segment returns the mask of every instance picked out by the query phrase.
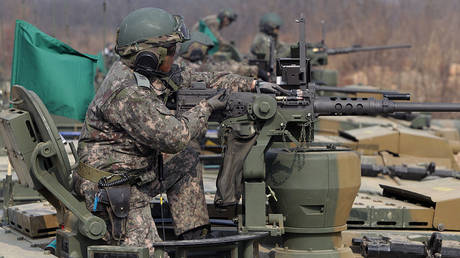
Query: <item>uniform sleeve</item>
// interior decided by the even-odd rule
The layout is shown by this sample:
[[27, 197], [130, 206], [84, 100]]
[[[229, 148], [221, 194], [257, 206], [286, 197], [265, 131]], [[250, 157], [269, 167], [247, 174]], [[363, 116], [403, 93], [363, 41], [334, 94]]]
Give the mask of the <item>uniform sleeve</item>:
[[217, 39], [218, 40], [220, 45], [230, 45], [230, 42], [229, 42], [224, 38], [223, 37], [220, 33], [219, 26], [219, 22], [218, 24], [217, 20], [214, 22], [209, 22], [207, 23], [208, 27]]
[[265, 55], [264, 59], [268, 61], [270, 53], [270, 43], [269, 39], [259, 34], [258, 34], [253, 41], [250, 48], [251, 53], [256, 56], [260, 54], [265, 54]]
[[182, 72], [183, 84], [184, 87], [190, 87], [192, 82], [201, 81], [205, 82], [206, 86], [209, 88], [224, 89], [228, 89], [233, 92], [247, 92], [251, 91], [251, 88], [254, 78], [250, 77], [242, 76], [228, 72], [197, 72], [190, 69], [185, 68]]
[[176, 118], [172, 112], [157, 98], [146, 88], [139, 87], [135, 90], [122, 90], [109, 104], [104, 112], [106, 119], [122, 128], [137, 142], [166, 153], [176, 153], [184, 149], [192, 139], [198, 136], [202, 129], [206, 127], [208, 118], [211, 112], [209, 105], [204, 100], [193, 108], [185, 112], [179, 117]]
[[291, 45], [282, 41], [278, 41], [277, 44], [277, 57], [279, 58], [283, 58], [290, 57], [290, 51]]

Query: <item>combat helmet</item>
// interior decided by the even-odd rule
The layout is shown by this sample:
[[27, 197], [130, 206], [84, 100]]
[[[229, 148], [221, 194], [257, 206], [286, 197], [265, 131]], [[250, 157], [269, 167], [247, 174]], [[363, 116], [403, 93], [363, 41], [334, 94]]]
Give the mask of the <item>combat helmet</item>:
[[160, 62], [167, 55], [167, 49], [179, 43], [190, 39], [190, 34], [183, 21], [182, 16], [177, 15], [173, 15], [159, 8], [143, 8], [134, 11], [127, 15], [122, 21], [118, 29], [115, 50], [123, 59], [129, 59], [133, 63], [133, 59], [136, 54], [144, 50], [154, 50]]
[[278, 14], [274, 13], [265, 13], [261, 18], [259, 24], [259, 28], [261, 32], [266, 33], [270, 35], [273, 35], [275, 29], [279, 29], [283, 24], [283, 22], [281, 18]]
[[182, 44], [181, 45], [180, 49], [178, 54], [184, 58], [194, 62], [199, 60], [203, 60], [207, 53], [208, 48], [214, 47], [214, 44], [210, 38], [205, 34], [201, 32], [197, 31], [193, 31], [191, 34], [191, 39]]
[[233, 9], [229, 8], [224, 8], [226, 9], [222, 9], [218, 14], [218, 19], [222, 21], [226, 16], [229, 19], [230, 23], [235, 21], [237, 19], [237, 15], [235, 11]]

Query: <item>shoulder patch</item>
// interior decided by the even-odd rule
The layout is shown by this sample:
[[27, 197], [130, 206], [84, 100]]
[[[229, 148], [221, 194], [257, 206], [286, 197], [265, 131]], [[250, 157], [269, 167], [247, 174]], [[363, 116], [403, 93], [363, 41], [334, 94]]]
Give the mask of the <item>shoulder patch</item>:
[[134, 73], [136, 80], [138, 86], [142, 87], [146, 87], [150, 89], [151, 87], [150, 81], [149, 81], [147, 77], [143, 75], [136, 72], [134, 72]]

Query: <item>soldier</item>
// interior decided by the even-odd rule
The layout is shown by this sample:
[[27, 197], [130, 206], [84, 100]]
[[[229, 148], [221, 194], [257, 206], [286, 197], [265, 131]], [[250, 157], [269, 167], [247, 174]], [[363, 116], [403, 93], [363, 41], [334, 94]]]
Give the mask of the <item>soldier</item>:
[[[115, 62], [89, 107], [79, 141], [78, 152], [80, 163], [73, 175], [75, 192], [80, 198], [84, 199], [89, 210], [106, 221], [109, 233], [103, 238], [110, 244], [133, 246], [147, 246], [152, 256], [154, 241], [161, 241], [150, 212], [149, 201], [160, 192], [166, 191], [172, 216], [175, 234], [181, 239], [194, 239], [204, 237], [209, 229], [209, 222], [204, 195], [202, 176], [197, 170], [198, 154], [188, 144], [204, 130], [211, 112], [224, 107], [226, 103], [221, 93], [207, 100], [203, 100], [195, 107], [177, 117], [164, 104], [172, 92], [183, 86], [189, 86], [192, 81], [203, 80], [208, 86], [243, 91], [251, 91], [255, 84], [254, 79], [226, 73], [204, 73], [198, 74], [182, 71], [173, 64], [176, 44], [185, 41], [189, 36], [181, 16], [174, 16], [161, 9], [153, 8], [144, 8], [132, 12], [122, 20], [117, 33], [116, 51], [120, 56], [120, 61]], [[163, 162], [163, 153], [178, 153]], [[270, 89], [272, 85], [262, 84], [261, 89]]]
[[275, 13], [265, 13], [261, 18], [259, 24], [259, 32], [254, 39], [252, 43], [250, 48], [250, 52], [258, 59], [264, 59], [268, 62], [270, 58], [270, 45], [275, 43], [274, 49], [274, 53], [275, 57], [281, 58], [285, 57], [289, 57], [290, 51], [290, 47], [285, 43], [279, 40], [278, 36], [280, 28], [283, 24], [281, 17]]
[[209, 54], [213, 54], [219, 50], [223, 51], [227, 51], [227, 48], [232, 44], [223, 38], [219, 31], [228, 26], [237, 19], [237, 15], [231, 8], [227, 8], [220, 11], [218, 15], [210, 15], [202, 19], [197, 23], [193, 26], [193, 30], [202, 32], [209, 36], [215, 45], [209, 50]]
[[212, 40], [205, 34], [194, 30], [191, 34], [191, 40], [181, 44], [178, 54], [180, 56], [176, 59], [176, 63], [188, 70], [196, 72], [200, 72], [213, 71], [211, 72], [225, 71], [245, 76], [254, 77], [258, 77], [258, 70], [257, 66], [231, 60], [222, 61], [214, 56], [208, 56], [208, 50], [214, 46]]

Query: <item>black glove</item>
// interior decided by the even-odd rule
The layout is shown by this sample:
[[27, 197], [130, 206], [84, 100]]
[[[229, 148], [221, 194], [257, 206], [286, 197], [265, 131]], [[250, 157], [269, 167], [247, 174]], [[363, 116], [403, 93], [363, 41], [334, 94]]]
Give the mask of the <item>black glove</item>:
[[218, 91], [218, 93], [208, 99], [207, 100], [208, 103], [212, 110], [213, 111], [219, 110], [224, 108], [226, 107], [229, 95], [227, 94], [227, 90], [221, 90], [223, 91]]
[[267, 81], [267, 83], [270, 79], [267, 71], [263, 70], [265, 69], [258, 68], [258, 73], [257, 77], [262, 80], [265, 81]]
[[259, 91], [263, 93], [275, 93], [277, 92], [276, 88], [279, 86], [276, 84], [272, 83], [258, 80], [256, 85], [257, 91]]

